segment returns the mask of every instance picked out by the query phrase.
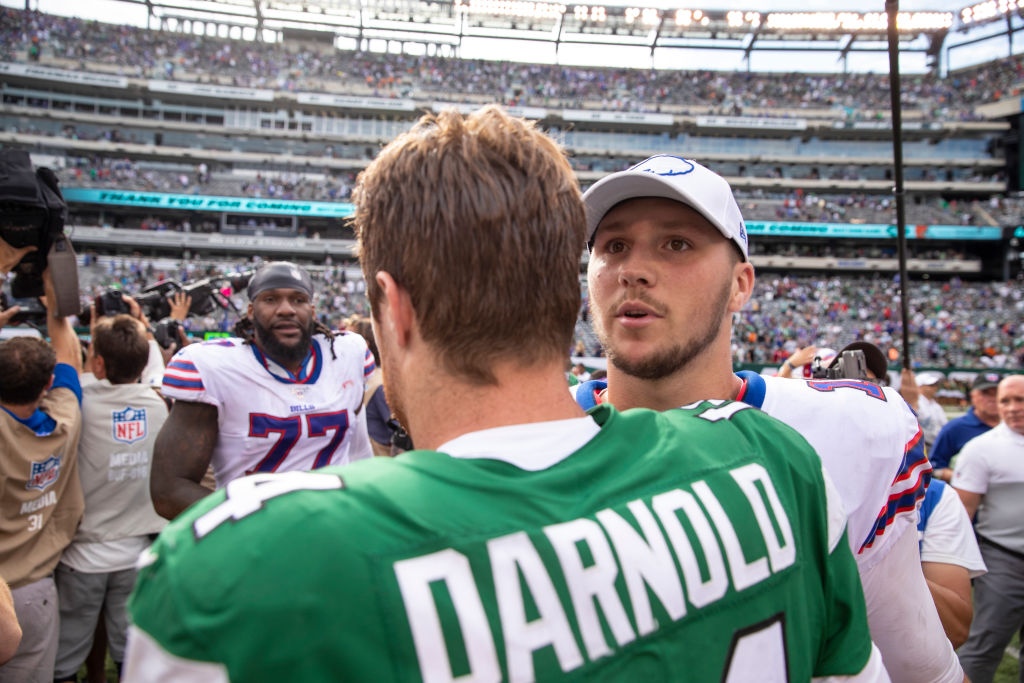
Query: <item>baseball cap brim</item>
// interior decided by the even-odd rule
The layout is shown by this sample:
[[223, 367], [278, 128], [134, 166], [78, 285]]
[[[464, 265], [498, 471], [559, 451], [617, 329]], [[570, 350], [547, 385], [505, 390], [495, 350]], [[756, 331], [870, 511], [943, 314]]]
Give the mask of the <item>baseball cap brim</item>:
[[993, 373], [983, 373], [976, 376], [970, 387], [971, 390], [982, 390], [998, 386], [1002, 378], [1001, 376]]

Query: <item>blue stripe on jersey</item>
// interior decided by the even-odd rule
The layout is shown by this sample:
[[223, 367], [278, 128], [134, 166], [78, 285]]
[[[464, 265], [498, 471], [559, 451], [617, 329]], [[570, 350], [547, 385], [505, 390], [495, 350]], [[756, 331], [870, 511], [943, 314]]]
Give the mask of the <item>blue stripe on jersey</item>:
[[740, 400], [748, 405], [761, 409], [766, 396], [766, 384], [764, 378], [758, 373], [751, 371], [740, 371], [735, 374], [746, 382], [746, 389]]
[[197, 368], [193, 362], [182, 360], [173, 360], [167, 364], [167, 368], [178, 369], [190, 372], [198, 372]]
[[375, 371], [376, 367], [372, 352], [367, 348], [364, 358], [364, 377], [368, 377]]
[[600, 380], [589, 380], [578, 385], [577, 386], [575, 397], [578, 404], [586, 411], [598, 405], [597, 394], [603, 391], [607, 388], [607, 382]]
[[931, 478], [932, 469], [925, 455], [921, 437], [920, 429], [915, 437], [908, 443], [900, 470], [894, 480], [892, 486], [901, 488], [897, 493], [891, 494], [888, 503], [881, 510], [871, 531], [858, 551], [859, 552], [871, 547], [877, 537], [882, 536], [887, 528], [900, 513], [913, 510], [925, 497]]
[[165, 374], [163, 378], [163, 384], [172, 387], [184, 389], [201, 390], [205, 388], [201, 379], [189, 380], [175, 377]]

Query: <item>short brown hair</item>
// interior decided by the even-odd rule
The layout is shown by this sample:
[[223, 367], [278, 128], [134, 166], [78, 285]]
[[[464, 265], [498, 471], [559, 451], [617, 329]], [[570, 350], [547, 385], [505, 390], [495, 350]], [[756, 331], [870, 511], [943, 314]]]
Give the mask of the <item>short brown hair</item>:
[[0, 401], [12, 405], [27, 405], [36, 401], [50, 382], [56, 363], [56, 354], [47, 342], [37, 337], [19, 336], [0, 342]]
[[476, 382], [492, 384], [497, 381], [490, 367], [494, 361], [511, 357], [526, 365], [568, 354], [580, 305], [579, 262], [585, 243], [585, 215], [577, 182], [561, 148], [530, 122], [512, 117], [493, 104], [465, 117], [452, 110], [422, 117], [412, 130], [396, 138], [361, 174], [353, 195], [355, 228], [369, 301], [375, 310], [382, 294], [374, 275], [384, 270], [409, 292], [423, 339], [437, 347], [446, 370]]
[[142, 323], [128, 314], [120, 314], [113, 317], [104, 317], [97, 321], [93, 333], [92, 346], [96, 355], [103, 359], [107, 378], [113, 384], [126, 384], [138, 381], [147, 363], [149, 355], [149, 346]]

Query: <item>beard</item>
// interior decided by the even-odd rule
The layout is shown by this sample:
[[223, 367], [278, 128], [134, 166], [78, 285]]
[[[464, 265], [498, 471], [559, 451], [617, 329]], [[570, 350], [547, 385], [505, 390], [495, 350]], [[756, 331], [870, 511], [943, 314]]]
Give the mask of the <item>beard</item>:
[[712, 301], [709, 311], [694, 315], [691, 327], [692, 334], [689, 340], [675, 344], [666, 349], [658, 351], [641, 358], [630, 358], [618, 352], [602, 324], [598, 322], [600, 316], [594, 316], [596, 332], [605, 350], [609, 362], [624, 373], [642, 380], [658, 380], [672, 375], [687, 366], [710, 346], [718, 336], [725, 321], [731, 292], [731, 283], [727, 281]]
[[280, 341], [272, 329], [262, 326], [254, 317], [252, 321], [255, 338], [261, 351], [276, 362], [282, 365], [291, 365], [302, 362], [309, 352], [313, 330], [312, 322], [303, 330], [300, 338], [295, 344], [289, 345]]

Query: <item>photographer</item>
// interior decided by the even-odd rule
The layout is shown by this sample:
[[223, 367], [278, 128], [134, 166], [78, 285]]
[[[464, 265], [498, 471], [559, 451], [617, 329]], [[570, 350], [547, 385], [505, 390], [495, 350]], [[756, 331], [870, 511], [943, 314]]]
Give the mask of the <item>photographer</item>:
[[[123, 658], [127, 626], [126, 601], [135, 581], [135, 561], [150, 542], [150, 534], [158, 533], [166, 523], [154, 511], [149, 492], [149, 475], [153, 443], [168, 414], [166, 406], [154, 387], [139, 382], [149, 359], [153, 342], [148, 342], [144, 314], [140, 319], [127, 314], [91, 318], [91, 347], [87, 373], [83, 378], [82, 434], [78, 450], [79, 470], [86, 509], [82, 523], [54, 572], [60, 600], [60, 636], [54, 680], [73, 682], [92, 645], [94, 630], [102, 612], [112, 659], [119, 668]], [[132, 300], [133, 311], [139, 306]]]
[[[0, 342], [0, 449], [4, 454], [0, 469], [0, 574], [10, 583], [17, 617], [24, 634], [15, 656], [0, 669], [0, 683], [52, 682], [58, 638], [58, 603], [53, 573], [61, 554], [70, 541], [81, 518], [84, 506], [77, 470], [76, 452], [81, 428], [80, 345], [67, 317], [56, 317], [57, 297], [49, 270], [42, 272], [47, 308], [46, 323], [50, 344], [38, 338], [18, 337]], [[0, 267], [7, 269], [29, 250], [15, 250], [0, 240]], [[8, 322], [12, 311], [6, 311], [0, 321]]]

